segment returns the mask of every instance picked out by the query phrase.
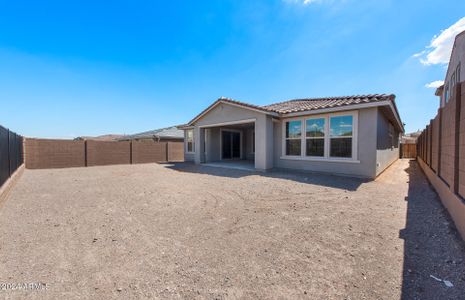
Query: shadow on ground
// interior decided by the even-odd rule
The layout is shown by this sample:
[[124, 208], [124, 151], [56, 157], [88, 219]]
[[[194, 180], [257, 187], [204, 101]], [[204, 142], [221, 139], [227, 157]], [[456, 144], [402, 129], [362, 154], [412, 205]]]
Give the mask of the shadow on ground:
[[[406, 228], [400, 231], [400, 236], [404, 241], [404, 259], [402, 293], [401, 299], [405, 300], [416, 299], [465, 299], [465, 244], [462, 240], [446, 210], [442, 205], [437, 195], [429, 184], [425, 176], [415, 160], [411, 160], [406, 171], [409, 176], [409, 187], [407, 201], [408, 202]], [[447, 287], [444, 281], [439, 281], [431, 277], [431, 275], [439, 279], [450, 281], [454, 287]]]
[[205, 174], [215, 176], [234, 178], [240, 178], [253, 175], [257, 175], [272, 178], [290, 180], [302, 183], [334, 188], [352, 191], [357, 190], [360, 185], [368, 181], [367, 179], [349, 177], [307, 172], [300, 172], [292, 170], [276, 170], [265, 172], [242, 170], [217, 167], [212, 167], [194, 164], [187, 162], [179, 162], [177, 163], [168, 163], [164, 166], [170, 169], [182, 172]]

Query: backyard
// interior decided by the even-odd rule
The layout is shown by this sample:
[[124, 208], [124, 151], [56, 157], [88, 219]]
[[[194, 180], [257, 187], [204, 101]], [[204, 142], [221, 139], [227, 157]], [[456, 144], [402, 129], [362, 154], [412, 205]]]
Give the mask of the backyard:
[[[465, 248], [449, 217], [414, 161], [400, 159], [375, 181], [368, 182], [358, 179], [316, 174], [285, 173], [280, 171], [260, 173], [192, 165], [185, 163], [124, 165], [60, 169], [26, 170], [0, 206], [0, 283], [40, 282], [47, 285], [47, 290], [0, 290], [0, 296], [8, 298], [34, 297], [39, 298], [149, 297], [168, 298], [290, 298], [347, 299], [458, 299], [465, 289]], [[450, 281], [454, 287], [449, 287], [429, 275]]]

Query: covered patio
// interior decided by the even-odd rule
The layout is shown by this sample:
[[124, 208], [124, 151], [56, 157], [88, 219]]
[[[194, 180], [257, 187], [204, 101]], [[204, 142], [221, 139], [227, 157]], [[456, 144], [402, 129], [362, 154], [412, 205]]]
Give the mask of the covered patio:
[[[251, 105], [245, 105], [239, 102], [224, 98], [220, 98], [187, 124], [182, 127], [185, 131], [186, 142], [185, 161], [193, 161], [197, 164], [225, 162], [232, 161], [238, 161], [242, 162], [240, 167], [253, 165], [255, 170], [268, 170], [273, 168], [273, 133], [274, 121], [277, 114]], [[238, 166], [238, 164], [230, 163], [221, 166]]]
[[255, 170], [255, 121], [250, 122], [246, 120], [218, 126], [213, 125], [199, 129], [203, 131], [204, 141], [204, 149], [201, 163], [216, 167], [219, 166], [221, 167]]
[[255, 165], [253, 160], [225, 160], [223, 161], [219, 161], [215, 162], [205, 163], [202, 164], [203, 166], [212, 167], [224, 168], [240, 170], [249, 171], [255, 171]]

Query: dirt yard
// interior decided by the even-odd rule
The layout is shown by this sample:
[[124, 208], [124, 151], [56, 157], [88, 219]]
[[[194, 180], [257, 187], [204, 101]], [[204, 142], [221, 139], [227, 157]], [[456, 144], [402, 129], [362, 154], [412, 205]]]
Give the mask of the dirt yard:
[[[397, 162], [376, 181], [366, 182], [356, 179], [314, 174], [261, 173], [194, 166], [189, 164], [167, 165], [150, 164], [46, 170], [26, 170], [6, 200], [0, 203], [0, 283], [45, 283], [47, 290], [0, 289], [0, 298], [72, 299], [77, 298], [188, 298], [228, 299], [243, 298], [378, 299], [461, 299], [465, 290], [465, 248], [449, 219], [415, 162], [403, 160]], [[433, 279], [430, 275], [451, 281], [453, 288]]]

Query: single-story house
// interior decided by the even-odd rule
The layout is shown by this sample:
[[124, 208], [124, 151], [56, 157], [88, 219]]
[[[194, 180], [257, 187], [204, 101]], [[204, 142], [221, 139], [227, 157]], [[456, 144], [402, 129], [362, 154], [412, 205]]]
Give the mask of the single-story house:
[[118, 141], [143, 140], [153, 140], [159, 142], [184, 142], [184, 134], [183, 130], [179, 129], [178, 126], [172, 126], [170, 127], [162, 128], [143, 132], [130, 135], [126, 135], [119, 138]]
[[369, 178], [374, 178], [399, 158], [399, 138], [404, 129], [395, 102], [395, 95], [369, 95], [323, 98], [296, 99], [263, 106], [249, 104], [226, 98], [220, 98], [185, 125], [179, 128], [184, 128], [185, 160], [197, 163], [224, 163], [233, 162], [248, 163], [256, 170], [268, 170], [274, 168], [321, 172]]

